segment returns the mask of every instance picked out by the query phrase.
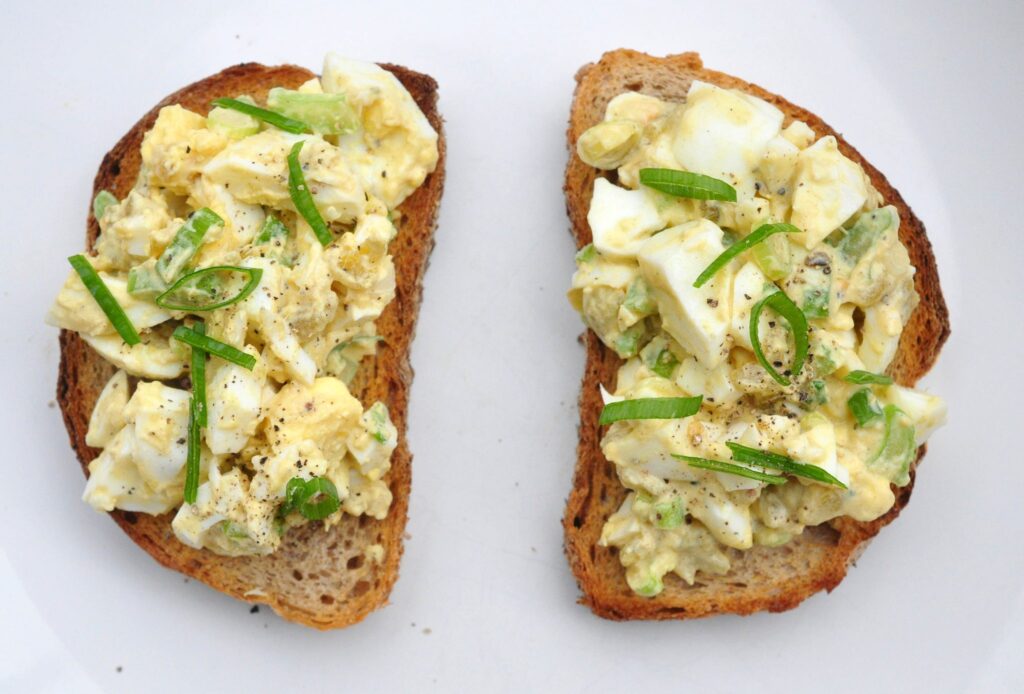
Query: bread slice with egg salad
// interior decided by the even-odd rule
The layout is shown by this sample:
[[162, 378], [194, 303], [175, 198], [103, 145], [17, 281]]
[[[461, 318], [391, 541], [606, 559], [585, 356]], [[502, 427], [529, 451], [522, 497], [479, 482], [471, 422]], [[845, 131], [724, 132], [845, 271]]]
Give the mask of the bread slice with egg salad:
[[564, 516], [565, 550], [588, 607], [609, 619], [677, 619], [791, 609], [816, 591], [835, 589], [870, 539], [906, 507], [928, 434], [945, 420], [945, 404], [913, 386], [933, 364], [950, 331], [936, 266], [924, 226], [885, 177], [821, 118], [756, 85], [705, 68], [695, 52], [661, 58], [618, 49], [579, 70], [568, 130], [569, 160], [565, 177], [566, 205], [579, 251], [569, 299], [588, 325], [577, 465]]
[[411, 373], [409, 355], [445, 174], [445, 142], [433, 78], [397, 65], [364, 63], [329, 54], [320, 77], [302, 67], [241, 63], [170, 94], [137, 122], [104, 158], [94, 181], [95, 200], [87, 222], [86, 253], [77, 256], [47, 320], [61, 328], [58, 398], [72, 446], [88, 478], [83, 499], [111, 516], [126, 534], [157, 561], [241, 600], [268, 605], [286, 619], [324, 630], [354, 624], [385, 603], [398, 574], [410, 490], [411, 456], [405, 437]]

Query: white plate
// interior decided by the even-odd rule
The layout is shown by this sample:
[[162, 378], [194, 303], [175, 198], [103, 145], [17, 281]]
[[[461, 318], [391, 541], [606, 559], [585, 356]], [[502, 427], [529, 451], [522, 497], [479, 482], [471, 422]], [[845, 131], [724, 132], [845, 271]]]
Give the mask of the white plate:
[[[1022, 93], [1017, 82], [1024, 12], [1020, 3], [973, 3], [971, 8], [889, 3], [810, 4], [517, 2], [500, 5], [437, 3], [240, 3], [207, 1], [148, 7], [142, 3], [18, 3], [4, 9], [3, 179], [5, 258], [2, 264], [5, 470], [0, 529], [0, 690], [277, 691], [293, 688], [491, 690], [766, 691], [994, 690], [1024, 688], [1021, 661], [1024, 573], [1020, 404], [1023, 272], [1020, 185]], [[821, 114], [888, 175], [929, 227], [952, 315], [953, 335], [927, 385], [950, 400], [951, 423], [934, 437], [908, 511], [876, 540], [840, 588], [785, 614], [661, 624], [604, 622], [574, 603], [578, 592], [562, 554], [560, 519], [575, 456], [577, 388], [582, 369], [581, 326], [564, 297], [573, 264], [561, 190], [566, 119], [576, 67], [619, 45], [656, 53], [701, 50], [708, 65], [755, 81]], [[239, 61], [293, 62], [316, 69], [328, 49], [409, 65], [438, 78], [449, 146], [447, 187], [415, 345], [410, 440], [415, 456], [409, 542], [391, 604], [354, 628], [324, 635], [281, 621], [160, 568], [105, 518], [78, 501], [83, 483], [53, 400], [58, 341], [41, 319], [66, 272], [65, 257], [80, 250], [93, 173], [106, 150], [151, 105], [177, 87]]]

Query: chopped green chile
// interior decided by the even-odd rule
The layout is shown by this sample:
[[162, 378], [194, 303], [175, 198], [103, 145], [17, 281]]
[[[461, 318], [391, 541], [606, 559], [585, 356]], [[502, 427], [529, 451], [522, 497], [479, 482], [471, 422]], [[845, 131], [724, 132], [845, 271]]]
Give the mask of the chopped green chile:
[[232, 98], [219, 98], [212, 102], [215, 106], [241, 112], [287, 132], [298, 134], [310, 132], [311, 128], [307, 124], [300, 121], [241, 100]]
[[213, 226], [223, 226], [224, 220], [211, 210], [205, 207], [193, 213], [177, 232], [156, 262], [156, 270], [162, 280], [167, 283], [174, 282], [198, 250], [209, 228]]
[[657, 311], [657, 306], [647, 282], [642, 277], [638, 277], [630, 283], [626, 295], [622, 305], [637, 317], [644, 317], [652, 314]]
[[93, 215], [98, 222], [102, 217], [107, 208], [111, 206], [119, 203], [118, 199], [108, 190], [101, 190], [95, 197], [93, 201]]
[[298, 212], [309, 225], [320, 242], [324, 246], [329, 245], [333, 239], [328, 226], [319, 212], [305, 179], [299, 159], [299, 154], [305, 141], [299, 141], [294, 144], [287, 158], [288, 164], [288, 186], [291, 199]]
[[84, 255], [79, 254], [68, 258], [69, 262], [87, 289], [125, 343], [129, 345], [135, 345], [141, 342], [139, 335], [129, 318], [102, 279]]
[[801, 309], [806, 317], [811, 318], [824, 318], [829, 316], [829, 291], [817, 288], [804, 290], [803, 304]]
[[876, 385], [890, 385], [894, 382], [891, 377], [885, 374], [877, 374], [862, 370], [852, 370], [842, 378], [849, 383], [865, 385], [871, 384]]
[[659, 528], [670, 529], [680, 526], [684, 521], [686, 513], [684, 505], [681, 499], [677, 498], [670, 502], [657, 504], [653, 507], [656, 515], [656, 524]]
[[155, 260], [151, 259], [130, 269], [127, 282], [127, 292], [136, 297], [152, 300], [167, 290], [167, 285], [156, 271], [155, 266]]
[[575, 261], [577, 265], [592, 262], [595, 258], [598, 252], [592, 243], [586, 245], [577, 252], [575, 256]]
[[858, 390], [848, 399], [847, 404], [849, 410], [857, 422], [859, 427], [863, 427], [875, 420], [883, 416], [883, 412], [875, 400], [869, 388], [864, 387]]
[[825, 470], [817, 466], [798, 462], [787, 456], [746, 446], [735, 442], [725, 442], [732, 454], [732, 459], [740, 463], [756, 465], [761, 467], [779, 470], [782, 472], [840, 487], [846, 489], [846, 485]]
[[679, 360], [673, 352], [669, 348], [665, 348], [658, 352], [656, 358], [647, 366], [652, 372], [662, 377], [667, 379], [671, 377], [675, 369], [679, 364]]
[[861, 214], [851, 228], [845, 231], [845, 235], [835, 246], [847, 261], [855, 264], [890, 226], [898, 219], [892, 208], [884, 207]]
[[722, 461], [697, 457], [672, 454], [674, 458], [684, 461], [691, 467], [726, 473], [775, 485], [786, 484], [785, 476], [756, 471], [741, 465]]
[[192, 347], [201, 349], [214, 356], [236, 364], [251, 371], [255, 367], [257, 358], [232, 346], [197, 332], [181, 324], [174, 330], [173, 335], [175, 339]]
[[762, 225], [748, 235], [728, 247], [703, 270], [693, 283], [693, 287], [700, 288], [705, 284], [720, 270], [741, 253], [759, 244], [775, 234], [782, 233], [800, 233], [800, 229], [787, 223], [773, 223]]
[[168, 289], [156, 298], [155, 303], [165, 309], [185, 311], [209, 311], [228, 306], [243, 300], [251, 294], [259, 284], [262, 276], [262, 269], [233, 266], [214, 266], [194, 271], [183, 276]]
[[675, 419], [689, 417], [699, 412], [703, 396], [688, 397], [643, 398], [624, 400], [610, 403], [604, 406], [599, 419], [599, 424], [604, 425], [623, 420], [658, 419]]
[[268, 215], [264, 223], [259, 231], [254, 238], [253, 245], [263, 245], [273, 243], [279, 240], [283, 240], [287, 238], [289, 233], [285, 224], [273, 215]]
[[360, 126], [359, 117], [347, 101], [345, 95], [336, 93], [306, 93], [275, 87], [270, 90], [267, 97], [267, 105], [271, 110], [306, 126], [316, 133], [328, 135], [340, 135], [355, 132]]
[[884, 429], [883, 437], [879, 449], [866, 465], [870, 468], [881, 473], [898, 486], [905, 486], [909, 481], [909, 469], [917, 452], [915, 428], [903, 411], [894, 405], [890, 404], [883, 407]]
[[755, 263], [766, 277], [773, 282], [785, 279], [792, 271], [792, 253], [788, 239], [778, 236], [771, 236], [754, 245], [750, 249], [750, 253]]
[[672, 196], [703, 200], [712, 200], [736, 202], [736, 189], [724, 181], [708, 176], [691, 172], [664, 168], [641, 168], [639, 172], [639, 180], [641, 184]]
[[779, 291], [770, 294], [759, 301], [752, 307], [749, 324], [750, 338], [756, 358], [761, 365], [775, 381], [784, 386], [790, 385], [790, 380], [774, 368], [765, 355], [760, 340], [760, 317], [765, 307], [771, 308], [788, 322], [794, 339], [795, 351], [790, 370], [794, 376], [799, 375], [807, 358], [809, 343], [809, 330], [807, 320], [803, 313], [784, 292]]
[[345, 354], [351, 349], [364, 345], [375, 344], [385, 340], [380, 336], [370, 336], [360, 335], [340, 343], [331, 350], [327, 357], [324, 369], [327, 374], [343, 381], [346, 385], [350, 384], [358, 370], [359, 362], [364, 355]]

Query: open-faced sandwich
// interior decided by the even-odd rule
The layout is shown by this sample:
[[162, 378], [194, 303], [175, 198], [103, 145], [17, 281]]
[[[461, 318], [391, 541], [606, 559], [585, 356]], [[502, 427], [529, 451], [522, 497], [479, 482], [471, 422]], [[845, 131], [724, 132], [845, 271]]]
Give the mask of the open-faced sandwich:
[[565, 184], [568, 209], [579, 251], [569, 298], [587, 326], [587, 362], [580, 400], [581, 427], [575, 478], [564, 519], [567, 554], [588, 606], [601, 616], [617, 619], [669, 619], [792, 608], [814, 592], [835, 587], [870, 539], [906, 506], [925, 439], [946, 417], [943, 401], [912, 387], [930, 369], [950, 331], [934, 259], [923, 225], [884, 177], [820, 118], [755, 85], [705, 68], [695, 53], [659, 58], [619, 49], [579, 71], [568, 131], [570, 155]]
[[95, 179], [95, 198], [87, 229], [87, 253], [70, 258], [72, 269], [47, 318], [62, 331], [58, 397], [72, 445], [88, 475], [83, 500], [109, 513], [125, 532], [159, 562], [242, 600], [265, 603], [286, 618], [321, 629], [351, 625], [385, 602], [398, 573], [410, 486], [410, 454], [404, 438], [411, 373], [408, 359], [444, 176], [444, 147], [434, 79], [402, 67], [358, 62], [330, 54], [320, 76], [295, 66], [236, 65], [164, 98], [129, 131], [106, 156]]

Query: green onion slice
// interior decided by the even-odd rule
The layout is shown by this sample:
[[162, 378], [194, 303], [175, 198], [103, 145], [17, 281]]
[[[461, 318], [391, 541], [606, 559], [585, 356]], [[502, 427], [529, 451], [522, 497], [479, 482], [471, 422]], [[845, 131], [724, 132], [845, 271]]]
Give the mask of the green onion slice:
[[69, 262], [95, 300], [125, 343], [129, 345], [135, 345], [140, 343], [139, 334], [114, 296], [84, 255], [79, 254], [68, 258]]
[[869, 423], [883, 415], [883, 411], [874, 400], [869, 388], [861, 388], [848, 399], [847, 404], [848, 408], [861, 428]]
[[809, 346], [809, 335], [807, 319], [800, 309], [794, 304], [784, 292], [779, 291], [770, 294], [763, 298], [753, 306], [750, 316], [750, 338], [755, 355], [761, 365], [775, 381], [784, 386], [790, 384], [789, 379], [776, 371], [764, 354], [759, 338], [760, 316], [766, 306], [772, 308], [789, 323], [794, 338], [795, 354], [792, 362], [791, 371], [793, 375], [799, 375], [806, 360]]
[[856, 384], [866, 384], [889, 385], [893, 384], [893, 379], [889, 376], [885, 374], [877, 374], [862, 370], [852, 370], [844, 378], [845, 381]]
[[[339, 495], [336, 487], [330, 480], [324, 477], [314, 477], [306, 482], [304, 496], [298, 508], [299, 512], [309, 520], [321, 520], [328, 517], [339, 509], [340, 505]], [[315, 503], [311, 500], [319, 498]]]
[[260, 230], [255, 237], [253, 241], [253, 245], [262, 245], [273, 242], [279, 239], [286, 239], [288, 235], [288, 230], [284, 223], [276, 217], [272, 215], [268, 215]]
[[692, 467], [727, 473], [776, 485], [786, 483], [786, 476], [755, 471], [743, 466], [721, 461], [696, 457], [673, 454], [672, 457], [685, 461]]
[[311, 130], [306, 123], [254, 105], [238, 99], [230, 98], [220, 98], [213, 101], [213, 105], [241, 112], [265, 122], [282, 130], [295, 134], [305, 133]]
[[200, 349], [210, 354], [248, 369], [252, 370], [257, 361], [255, 357], [232, 346], [197, 332], [181, 324], [176, 328], [173, 334], [175, 339], [192, 347]]
[[[206, 363], [206, 352], [196, 347], [191, 347], [191, 362], [190, 373], [193, 395], [196, 405], [197, 416], [200, 427], [208, 426], [208, 408], [207, 404], [205, 371]], [[192, 330], [201, 335], [205, 335], [205, 325], [202, 321], [192, 325]]]
[[106, 209], [111, 206], [119, 203], [118, 199], [108, 190], [101, 190], [95, 197], [93, 201], [93, 215], [98, 222], [102, 217]]
[[305, 179], [299, 159], [299, 154], [305, 141], [298, 141], [292, 148], [287, 158], [289, 174], [288, 179], [289, 192], [293, 203], [297, 210], [313, 230], [322, 245], [327, 246], [333, 240], [326, 223], [318, 211]]
[[184, 489], [184, 501], [191, 504], [196, 502], [200, 469], [200, 449], [201, 445], [200, 432], [200, 416], [194, 395], [189, 401], [188, 442], [187, 446], [186, 475]]
[[700, 408], [703, 396], [693, 397], [671, 397], [630, 399], [611, 403], [605, 405], [600, 415], [599, 424], [603, 425], [622, 420], [657, 419], [675, 419], [688, 417], [697, 413]]
[[336, 486], [326, 477], [314, 477], [307, 480], [294, 476], [287, 484], [285, 494], [285, 502], [280, 509], [280, 515], [284, 516], [293, 511], [297, 511], [306, 518], [312, 520], [321, 520], [336, 512], [340, 507], [339, 495]]
[[233, 266], [214, 266], [194, 271], [183, 276], [154, 300], [157, 305], [169, 310], [194, 311], [208, 311], [228, 306], [243, 300], [250, 295], [258, 285], [262, 276], [262, 269]]
[[675, 196], [703, 200], [713, 200], [735, 202], [737, 198], [736, 190], [726, 182], [712, 177], [692, 172], [661, 168], [643, 168], [639, 170], [640, 183], [654, 189]]
[[702, 271], [694, 282], [693, 287], [698, 288], [702, 286], [735, 257], [775, 234], [782, 233], [800, 233], [800, 229], [788, 223], [770, 223], [762, 225], [745, 237], [730, 246], [724, 251]]
[[156, 271], [165, 282], [169, 283], [174, 281], [198, 250], [208, 229], [215, 225], [220, 226], [224, 225], [224, 220], [211, 210], [205, 207], [193, 213], [177, 232], [156, 262]]
[[731, 450], [733, 460], [741, 463], [779, 470], [786, 473], [840, 487], [845, 489], [846, 485], [826, 471], [817, 466], [798, 462], [787, 456], [749, 447], [735, 442], [726, 442], [726, 446]]

